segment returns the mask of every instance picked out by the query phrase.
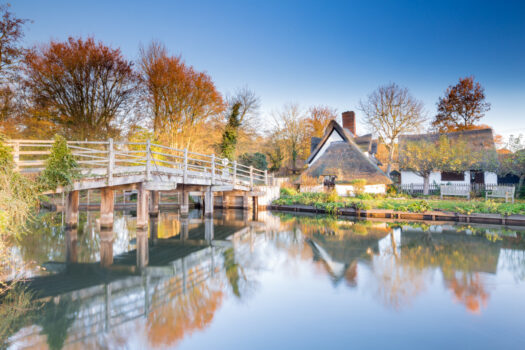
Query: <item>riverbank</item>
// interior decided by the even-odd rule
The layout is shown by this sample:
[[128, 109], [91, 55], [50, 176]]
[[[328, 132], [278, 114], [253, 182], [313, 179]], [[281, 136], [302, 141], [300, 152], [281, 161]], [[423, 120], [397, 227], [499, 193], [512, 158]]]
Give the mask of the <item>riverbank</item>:
[[352, 216], [353, 217], [394, 219], [444, 221], [483, 223], [525, 226], [525, 202], [508, 203], [492, 201], [473, 200], [469, 201], [455, 200], [400, 198], [344, 198], [325, 193], [298, 193], [300, 194], [283, 195], [272, 203], [267, 209], [273, 210], [292, 211]]

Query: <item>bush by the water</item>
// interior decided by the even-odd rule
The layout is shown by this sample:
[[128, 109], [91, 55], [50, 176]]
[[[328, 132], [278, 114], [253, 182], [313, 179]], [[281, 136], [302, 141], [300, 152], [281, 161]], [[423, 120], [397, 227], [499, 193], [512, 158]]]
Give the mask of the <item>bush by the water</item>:
[[79, 174], [77, 169], [78, 165], [73, 156], [70, 149], [68, 147], [66, 139], [56, 134], [54, 143], [51, 148], [51, 153], [46, 161], [44, 170], [40, 176], [39, 181], [44, 190], [53, 190], [60, 186], [69, 186]]
[[421, 199], [414, 198], [409, 199], [387, 198], [369, 198], [362, 195], [362, 198], [356, 197], [334, 197], [332, 193], [298, 193], [300, 194], [280, 195], [282, 197], [272, 202], [277, 205], [307, 205], [319, 208], [345, 208], [368, 209], [388, 209], [398, 211], [414, 212], [421, 213], [436, 210], [447, 212], [454, 212], [467, 214], [476, 213], [492, 213], [504, 215], [518, 214], [525, 215], [525, 202], [521, 201], [514, 203], [507, 203], [490, 200], [475, 200], [465, 201], [457, 200]]

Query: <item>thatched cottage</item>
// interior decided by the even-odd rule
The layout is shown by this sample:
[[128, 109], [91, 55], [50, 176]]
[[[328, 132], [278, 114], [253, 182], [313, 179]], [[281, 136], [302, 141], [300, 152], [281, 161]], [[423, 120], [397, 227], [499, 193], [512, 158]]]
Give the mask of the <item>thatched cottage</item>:
[[[322, 190], [327, 188], [334, 187], [338, 194], [344, 196], [354, 194], [356, 182], [364, 183], [364, 192], [373, 193], [385, 193], [386, 185], [392, 182], [378, 166], [379, 163], [375, 157], [377, 149], [377, 143], [373, 141], [371, 134], [356, 136], [355, 112], [349, 111], [342, 114], [343, 127], [333, 120], [329, 123], [322, 138], [311, 138], [311, 153], [307, 161], [308, 168], [302, 174], [301, 190]], [[314, 178], [323, 185], [312, 186], [304, 184], [304, 178]]]

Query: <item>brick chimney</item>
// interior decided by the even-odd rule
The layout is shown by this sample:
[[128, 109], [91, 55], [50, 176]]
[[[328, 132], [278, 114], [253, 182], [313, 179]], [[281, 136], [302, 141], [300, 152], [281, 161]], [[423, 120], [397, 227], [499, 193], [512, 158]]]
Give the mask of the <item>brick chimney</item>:
[[342, 118], [343, 128], [350, 130], [354, 136], [358, 136], [356, 134], [356, 128], [355, 115], [354, 111], [346, 111], [342, 113]]

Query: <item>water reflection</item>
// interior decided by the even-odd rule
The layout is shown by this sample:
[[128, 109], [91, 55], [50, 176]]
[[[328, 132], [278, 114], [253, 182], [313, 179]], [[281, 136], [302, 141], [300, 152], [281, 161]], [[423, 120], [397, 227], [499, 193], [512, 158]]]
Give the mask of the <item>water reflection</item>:
[[[163, 212], [150, 220], [148, 229], [136, 230], [132, 213], [117, 212], [113, 230], [102, 230], [97, 224], [98, 216], [96, 212], [81, 213], [78, 230], [62, 231], [60, 221], [51, 213], [35, 225], [35, 234], [41, 235], [41, 241], [29, 236], [18, 248], [20, 259], [33, 262], [28, 269], [28, 287], [37, 294], [42, 307], [36, 312], [27, 312], [19, 321], [8, 341], [15, 347], [47, 345], [51, 348], [74, 347], [117, 347], [149, 348], [154, 347], [225, 348], [235, 345], [244, 348], [290, 348], [291, 344], [313, 347], [315, 342], [302, 341], [291, 333], [279, 333], [280, 344], [258, 336], [274, 326], [284, 328], [292, 322], [300, 329], [315, 331], [328, 347], [357, 344], [371, 334], [355, 334], [350, 344], [347, 331], [313, 327], [318, 323], [306, 316], [310, 310], [316, 321], [353, 325], [366, 324], [368, 318], [378, 326], [387, 324], [392, 331], [414, 327], [441, 312], [440, 322], [458, 320], [456, 327], [463, 332], [470, 332], [468, 314], [484, 320], [491, 315], [486, 312], [494, 299], [499, 309], [491, 311], [514, 322], [506, 323], [506, 335], [519, 329], [525, 302], [513, 299], [512, 307], [497, 301], [525, 291], [525, 233], [516, 230], [485, 226], [433, 225], [371, 221], [351, 221], [328, 217], [300, 216], [260, 212], [256, 218], [246, 211], [217, 211], [212, 218], [204, 218], [198, 210], [185, 217], [175, 212]], [[430, 339], [435, 333], [433, 328], [421, 331]], [[496, 326], [489, 322], [478, 324], [479, 329]], [[396, 338], [391, 335], [389, 344], [394, 347]], [[234, 336], [243, 331], [241, 340]]]

